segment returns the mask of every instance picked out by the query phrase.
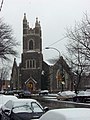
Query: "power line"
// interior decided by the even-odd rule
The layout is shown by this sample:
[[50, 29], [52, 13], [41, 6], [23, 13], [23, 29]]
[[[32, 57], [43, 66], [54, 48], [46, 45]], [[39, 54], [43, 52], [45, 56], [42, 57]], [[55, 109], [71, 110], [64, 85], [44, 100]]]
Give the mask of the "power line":
[[55, 44], [64, 39], [68, 37], [66, 36], [64, 37], [63, 37], [55, 42], [49, 45], [50, 46], [54, 45]]
[[[48, 46], [51, 46], [55, 44], [68, 37], [67, 35], [65, 36], [53, 43]], [[75, 32], [79, 31], [79, 30], [88, 25], [88, 23], [85, 24], [76, 30]]]

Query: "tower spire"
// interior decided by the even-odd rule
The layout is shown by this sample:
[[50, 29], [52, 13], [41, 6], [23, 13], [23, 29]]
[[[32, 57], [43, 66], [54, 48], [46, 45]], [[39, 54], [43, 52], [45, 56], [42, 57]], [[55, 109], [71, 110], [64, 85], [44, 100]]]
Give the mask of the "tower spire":
[[27, 21], [26, 17], [26, 13], [24, 13], [24, 19], [22, 19]]
[[36, 17], [35, 27], [40, 27], [40, 22], [38, 22], [38, 17]]
[[24, 13], [23, 24], [23, 34], [27, 34], [28, 32], [28, 25], [26, 17], [26, 13]]

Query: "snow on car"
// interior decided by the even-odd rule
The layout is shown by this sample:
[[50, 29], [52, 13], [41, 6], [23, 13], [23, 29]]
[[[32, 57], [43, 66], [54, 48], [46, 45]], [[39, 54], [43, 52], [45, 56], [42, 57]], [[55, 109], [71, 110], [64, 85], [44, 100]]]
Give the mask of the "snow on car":
[[33, 99], [18, 99], [16, 100], [10, 100], [6, 102], [7, 103], [3, 105], [1, 111], [1, 118], [4, 120], [4, 119], [7, 120], [12, 120], [10, 119], [15, 120], [21, 120], [19, 119], [24, 120], [26, 120], [37, 119], [41, 117], [47, 110], [47, 108], [43, 108], [39, 102], [37, 100]]
[[8, 100], [16, 100], [19, 99], [15, 96], [11, 95], [0, 95], [0, 107], [5, 104]]
[[59, 100], [67, 100], [71, 99], [76, 96], [75, 92], [73, 91], [62, 91], [64, 92], [59, 92], [57, 98]]
[[78, 102], [76, 101], [81, 102], [85, 102], [90, 101], [90, 91], [86, 90], [87, 91], [79, 91], [77, 95], [75, 96], [73, 100], [75, 101], [73, 102]]
[[39, 95], [48, 95], [49, 91], [47, 90], [41, 90], [39, 93]]
[[62, 96], [75, 96], [76, 94], [72, 91], [64, 91], [59, 94]]
[[79, 96], [90, 96], [90, 91], [78, 91], [80, 92], [76, 95]]
[[1, 118], [1, 107], [9, 100], [15, 100], [19, 99], [15, 96], [11, 95], [2, 95], [4, 94], [0, 95], [0, 120]]
[[39, 120], [56, 120], [54, 119], [59, 120], [90, 120], [90, 109], [88, 108], [65, 108], [61, 109], [56, 109], [50, 110], [43, 115], [41, 116]]

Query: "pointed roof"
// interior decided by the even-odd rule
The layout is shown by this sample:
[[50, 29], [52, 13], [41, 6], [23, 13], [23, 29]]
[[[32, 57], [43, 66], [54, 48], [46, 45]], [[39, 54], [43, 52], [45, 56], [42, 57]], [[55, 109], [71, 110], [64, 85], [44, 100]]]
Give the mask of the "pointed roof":
[[24, 19], [22, 19], [27, 21], [26, 17], [26, 13], [24, 13]]
[[12, 70], [12, 72], [14, 68], [18, 69], [17, 68], [16, 58], [14, 58], [14, 60]]
[[40, 21], [38, 21], [38, 17], [36, 17], [35, 27], [40, 27]]
[[12, 66], [12, 71], [11, 75], [13, 75], [15, 68], [18, 73], [17, 68], [18, 70], [18, 68], [16, 60], [16, 58], [14, 58], [13, 67]]
[[30, 82], [31, 81], [33, 81], [36, 85], [37, 81], [30, 76], [31, 77], [27, 79], [25, 83], [26, 84]]

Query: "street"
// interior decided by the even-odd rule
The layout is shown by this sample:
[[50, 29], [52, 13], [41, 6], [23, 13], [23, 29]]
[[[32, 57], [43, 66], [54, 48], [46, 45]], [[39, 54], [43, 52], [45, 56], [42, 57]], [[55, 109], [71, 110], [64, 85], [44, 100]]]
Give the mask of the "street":
[[49, 109], [63, 108], [90, 108], [90, 103], [89, 105], [90, 101], [87, 102], [89, 103], [81, 103], [70, 101], [65, 101], [57, 100], [55, 96], [36, 96], [38, 97], [33, 97], [38, 100], [42, 105], [42, 106], [46, 107], [45, 106], [49, 107]]

